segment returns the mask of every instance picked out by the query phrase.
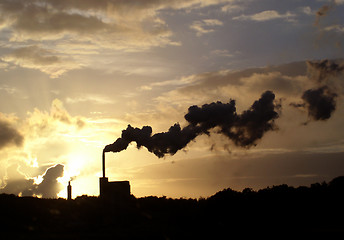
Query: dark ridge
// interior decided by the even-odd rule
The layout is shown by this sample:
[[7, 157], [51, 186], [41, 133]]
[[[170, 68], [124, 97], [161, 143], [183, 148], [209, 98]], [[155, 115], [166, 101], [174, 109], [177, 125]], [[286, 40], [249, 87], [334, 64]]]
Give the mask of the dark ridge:
[[2, 237], [15, 239], [96, 239], [107, 237], [114, 239], [206, 239], [231, 238], [235, 236], [250, 237], [272, 236], [277, 239], [294, 236], [317, 236], [321, 234], [327, 237], [344, 232], [344, 208], [343, 204], [344, 196], [344, 177], [337, 177], [330, 182], [315, 183], [308, 187], [303, 186], [295, 188], [284, 184], [265, 188], [258, 191], [247, 188], [242, 191], [235, 191], [229, 188], [221, 191], [208, 198], [192, 199], [175, 199], [151, 196], [140, 198], [132, 196], [129, 200], [120, 202], [105, 202], [97, 197], [84, 195], [70, 201], [63, 199], [41, 199], [33, 197], [18, 197], [14, 195], [0, 194], [1, 212], [3, 221], [1, 225]]

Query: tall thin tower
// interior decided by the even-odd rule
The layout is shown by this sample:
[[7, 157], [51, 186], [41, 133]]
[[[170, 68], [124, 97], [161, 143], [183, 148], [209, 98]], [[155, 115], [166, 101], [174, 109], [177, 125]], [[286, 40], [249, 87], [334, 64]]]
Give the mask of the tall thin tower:
[[72, 198], [72, 187], [70, 183], [70, 181], [68, 182], [67, 191], [67, 200], [71, 200]]

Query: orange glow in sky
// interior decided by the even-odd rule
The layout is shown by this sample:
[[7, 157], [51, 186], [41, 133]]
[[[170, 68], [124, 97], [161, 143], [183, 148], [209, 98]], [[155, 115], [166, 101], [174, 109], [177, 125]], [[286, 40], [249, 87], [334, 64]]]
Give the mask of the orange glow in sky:
[[[151, 195], [177, 197], [205, 197], [228, 187], [238, 190], [248, 187], [256, 189], [284, 183], [297, 186], [330, 180], [343, 174], [344, 137], [342, 129], [343, 118], [344, 68], [343, 55], [344, 37], [343, 0], [308, 1], [202, 0], [141, 1], [133, 0], [121, 1], [103, 0], [76, 1], [19, 0], [0, 3], [0, 135], [0, 192], [22, 195], [57, 197], [66, 197], [66, 187], [72, 178], [73, 197], [84, 195], [98, 195], [102, 151], [106, 145], [114, 143], [129, 126], [143, 130], [137, 141], [127, 141], [123, 151], [106, 153], [106, 171], [110, 181], [130, 180], [132, 194], [138, 197]], [[218, 113], [219, 109], [229, 109], [230, 113]], [[170, 142], [162, 137], [167, 131]], [[147, 135], [147, 128], [143, 126], [151, 126], [151, 132]], [[322, 14], [316, 12], [328, 6]], [[264, 93], [272, 93], [267, 98], [263, 98]]]

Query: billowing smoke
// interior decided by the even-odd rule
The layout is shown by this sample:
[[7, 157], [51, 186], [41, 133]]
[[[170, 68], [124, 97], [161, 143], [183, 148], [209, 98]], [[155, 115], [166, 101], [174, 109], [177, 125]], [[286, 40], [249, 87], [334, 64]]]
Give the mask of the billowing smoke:
[[325, 5], [323, 6], [316, 12], [316, 16], [321, 17], [326, 15], [331, 8], [331, 6]]
[[340, 87], [336, 86], [333, 80], [338, 78], [343, 77], [344, 67], [344, 62], [338, 63], [334, 61], [323, 60], [321, 61], [308, 61], [307, 63], [309, 78], [316, 83], [316, 87], [312, 89], [308, 89], [303, 93], [302, 97], [303, 103], [291, 103], [291, 105], [298, 108], [305, 109], [308, 113], [309, 118], [316, 121], [321, 120], [326, 120], [330, 118], [336, 108], [337, 97], [342, 94]]
[[188, 125], [182, 128], [179, 123], [174, 124], [167, 132], [157, 133], [153, 135], [151, 126], [145, 126], [141, 129], [128, 125], [127, 129], [122, 131], [122, 136], [116, 140], [113, 144], [108, 145], [104, 148], [104, 152], [119, 152], [126, 149], [131, 142], [136, 142], [138, 149], [143, 146], [160, 158], [167, 154], [173, 155], [179, 150], [183, 149], [189, 142], [195, 139], [198, 135], [205, 134], [210, 135], [209, 130], [216, 128], [217, 132], [226, 136], [233, 141], [235, 145], [243, 147], [249, 147], [255, 145], [257, 140], [263, 137], [264, 133], [271, 130], [276, 130], [275, 120], [279, 117], [278, 111], [281, 106], [275, 103], [275, 97], [274, 93], [270, 91], [265, 91], [259, 100], [255, 101], [252, 106], [241, 114], [236, 114], [235, 100], [231, 100], [229, 103], [215, 102], [201, 106], [203, 107], [193, 106], [189, 107], [188, 112], [184, 117], [188, 122]]
[[324, 59], [326, 60], [316, 61], [307, 61], [307, 67], [308, 73], [311, 79], [316, 82], [320, 84], [328, 84], [329, 81], [331, 77], [336, 77], [343, 73], [344, 69], [344, 65], [343, 61], [339, 62], [338, 62], [334, 60], [330, 60]]
[[330, 118], [336, 107], [336, 100], [337, 94], [332, 92], [331, 91], [327, 86], [324, 86], [317, 89], [312, 89], [306, 90], [303, 94], [302, 98], [306, 104], [304, 105], [307, 107], [308, 111], [308, 115], [315, 120], [325, 120]]
[[324, 5], [320, 8], [319, 9], [316, 13], [316, 17], [314, 25], [317, 26], [319, 26], [319, 23], [321, 19], [327, 16], [329, 12], [333, 9], [334, 5], [334, 2], [331, 3], [327, 5]]

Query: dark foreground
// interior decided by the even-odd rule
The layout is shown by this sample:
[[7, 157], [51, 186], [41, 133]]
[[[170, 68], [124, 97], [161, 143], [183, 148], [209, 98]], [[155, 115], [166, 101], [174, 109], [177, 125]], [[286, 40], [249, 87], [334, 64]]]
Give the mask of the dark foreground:
[[163, 197], [147, 197], [138, 199], [133, 196], [126, 201], [108, 202], [96, 197], [81, 196], [71, 201], [63, 199], [41, 199], [30, 197], [19, 197], [4, 194], [0, 195], [0, 205], [2, 221], [1, 226], [1, 239], [100, 239], [101, 236], [105, 239], [231, 239], [255, 237], [272, 237], [276, 239], [307, 237], [313, 236], [330, 238], [336, 236], [341, 240], [344, 235], [344, 177], [339, 177], [329, 183], [313, 184], [309, 187], [301, 187], [295, 188], [284, 185], [276, 186], [256, 191], [247, 188], [241, 192], [226, 189], [206, 199], [171, 199]]

